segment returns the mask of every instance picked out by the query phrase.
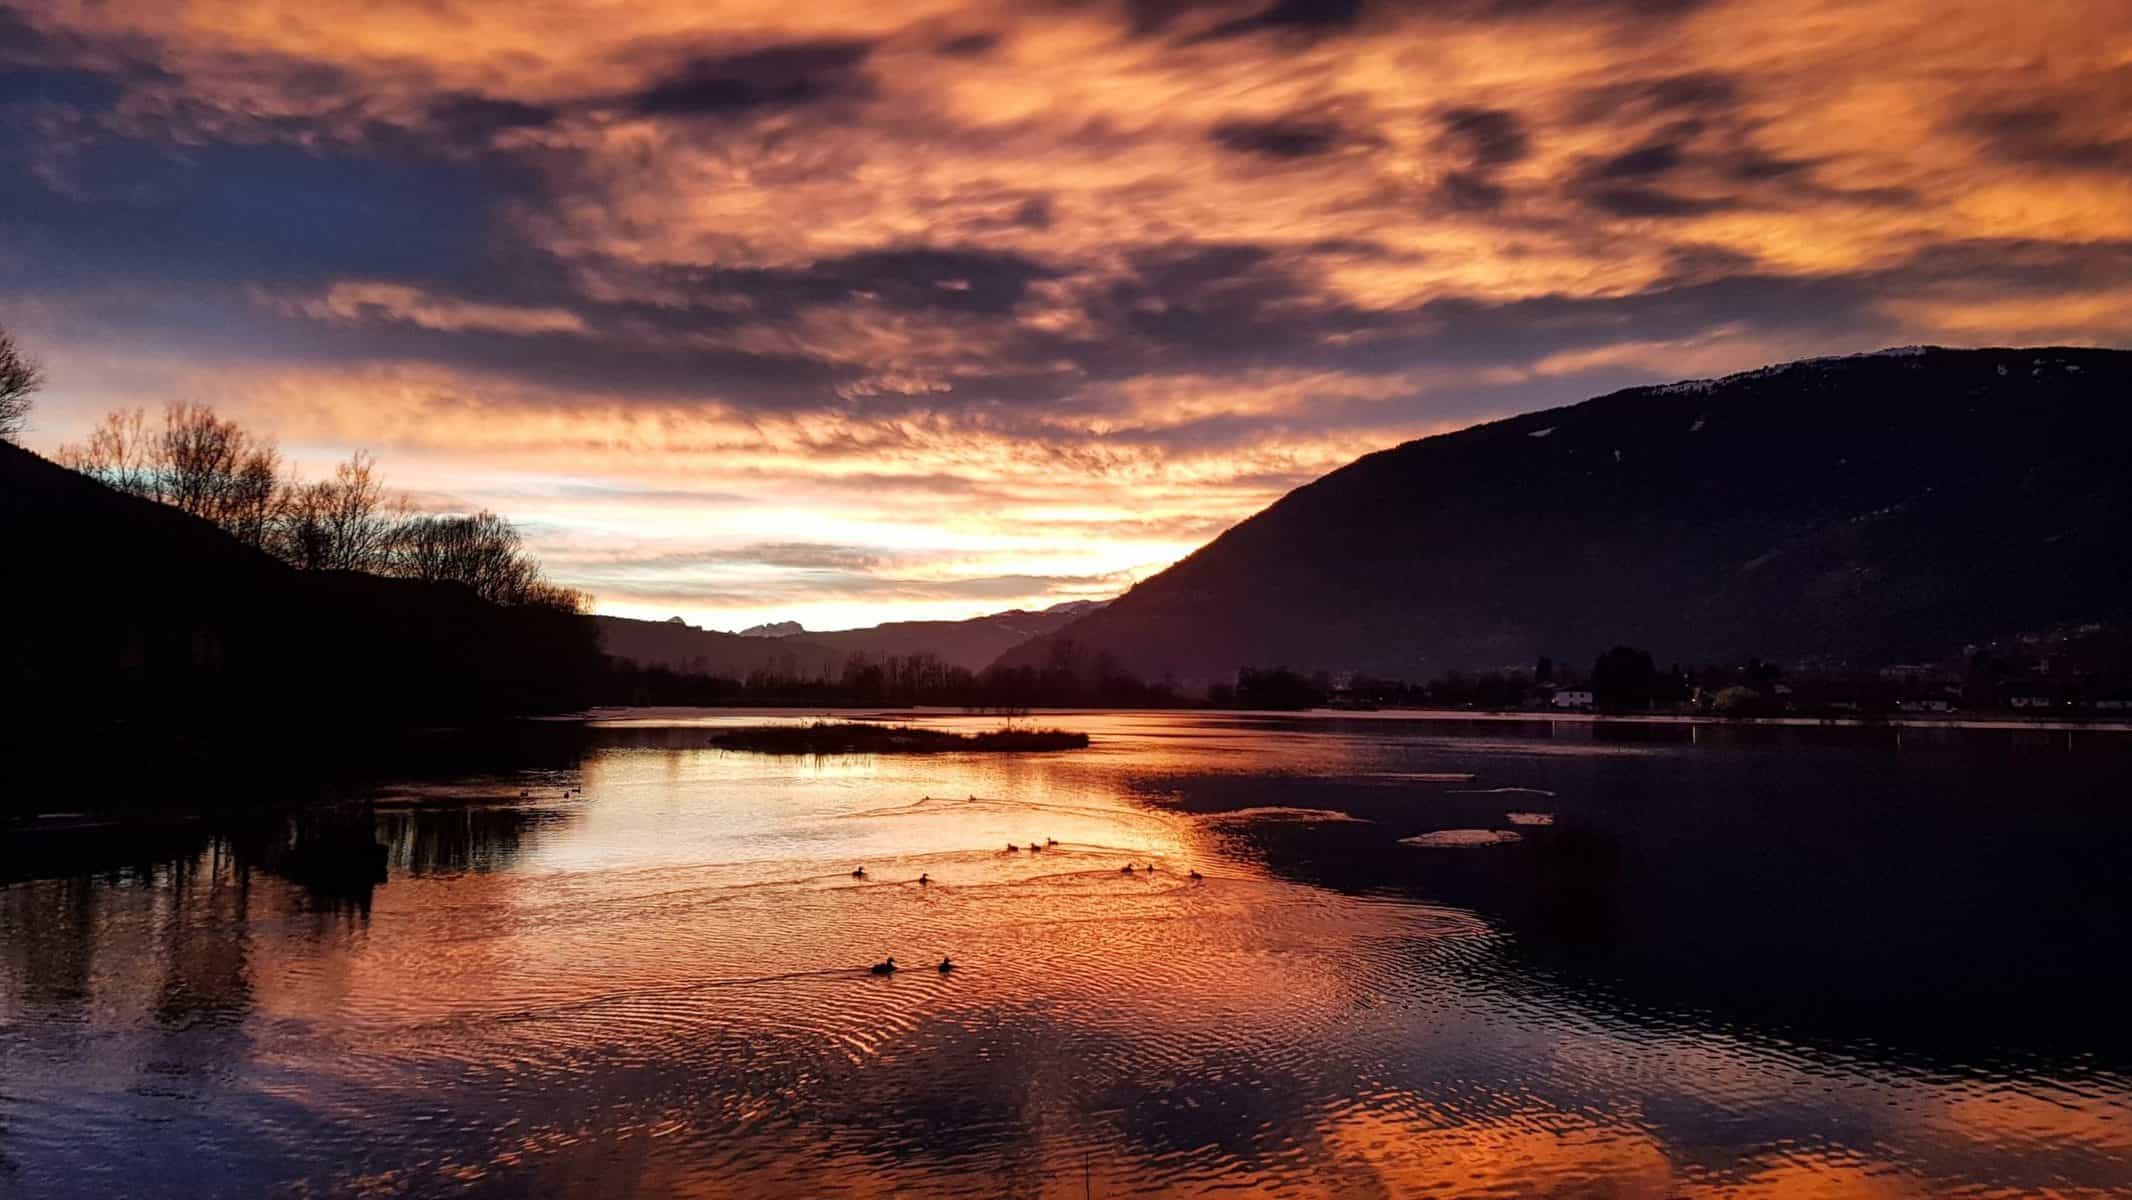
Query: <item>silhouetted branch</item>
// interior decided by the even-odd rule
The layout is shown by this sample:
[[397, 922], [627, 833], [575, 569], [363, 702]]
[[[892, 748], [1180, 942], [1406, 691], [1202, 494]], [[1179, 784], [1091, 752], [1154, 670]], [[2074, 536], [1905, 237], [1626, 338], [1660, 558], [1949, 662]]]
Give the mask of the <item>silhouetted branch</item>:
[[0, 330], [0, 441], [15, 441], [27, 426], [27, 418], [32, 406], [31, 396], [42, 387], [43, 373], [38, 364], [27, 356], [5, 330]]

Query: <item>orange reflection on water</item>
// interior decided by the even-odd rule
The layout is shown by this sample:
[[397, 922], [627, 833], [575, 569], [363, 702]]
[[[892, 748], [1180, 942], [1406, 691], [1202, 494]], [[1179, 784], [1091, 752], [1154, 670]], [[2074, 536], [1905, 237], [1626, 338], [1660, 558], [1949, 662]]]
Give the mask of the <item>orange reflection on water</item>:
[[[2106, 1195], [2132, 1157], [2122, 1079], [1919, 1072], [1899, 1062], [1792, 1043], [1746, 1026], [1651, 1013], [1532, 967], [1496, 920], [1408, 896], [1315, 887], [1270, 866], [1251, 838], [1317, 822], [1366, 837], [1377, 819], [1339, 811], [1309, 781], [1340, 773], [1387, 811], [1455, 803], [1464, 788], [1525, 788], [1473, 804], [1557, 804], [1539, 762], [1646, 767], [1663, 746], [1493, 740], [1470, 762], [1402, 743], [1367, 721], [1337, 734], [1197, 716], [1072, 717], [1099, 732], [1085, 755], [783, 760], [709, 749], [706, 720], [606, 730], [578, 766], [388, 789], [375, 816], [391, 876], [356, 910], [211, 846], [138, 879], [39, 881], [0, 888], [0, 1034], [12, 1051], [0, 1149], [52, 1184], [70, 1146], [94, 1147], [133, 1182], [195, 1145], [260, 1189], [397, 1196], [448, 1190], [659, 1195], [1115, 1195], [1780, 1197]], [[1482, 860], [1404, 857], [1417, 873]], [[907, 969], [879, 979], [864, 967], [888, 953]]]

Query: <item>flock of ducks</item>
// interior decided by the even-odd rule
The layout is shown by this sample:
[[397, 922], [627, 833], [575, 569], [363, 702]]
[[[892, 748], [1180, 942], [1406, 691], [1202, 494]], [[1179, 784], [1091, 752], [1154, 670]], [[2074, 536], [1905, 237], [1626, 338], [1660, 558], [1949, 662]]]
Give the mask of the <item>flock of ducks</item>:
[[[869, 969], [870, 974], [883, 977], [895, 974], [899, 969], [893, 956], [887, 956], [880, 962], [873, 964]], [[1120, 868], [1120, 874], [1132, 875], [1137, 873], [1154, 874], [1158, 869], [1153, 862], [1141, 867], [1128, 863]], [[935, 969], [943, 976], [951, 973], [958, 968], [950, 957], [944, 955]], [[1030, 842], [1026, 849], [1034, 854], [1058, 845], [1056, 839], [1048, 838], [1042, 843]], [[850, 878], [863, 880], [869, 878], [863, 864], [850, 871]], [[1198, 870], [1192, 869], [1187, 872], [1190, 881], [1201, 881], [1205, 878]], [[922, 886], [930, 886], [930, 875], [922, 872], [915, 882]], [[1023, 847], [1011, 842], [1005, 846], [1005, 853], [1019, 853]]]
[[[876, 976], [887, 976], [895, 973], [899, 970], [892, 955], [870, 967], [870, 973]], [[948, 956], [944, 956], [935, 969], [942, 975], [947, 975], [958, 968]]]

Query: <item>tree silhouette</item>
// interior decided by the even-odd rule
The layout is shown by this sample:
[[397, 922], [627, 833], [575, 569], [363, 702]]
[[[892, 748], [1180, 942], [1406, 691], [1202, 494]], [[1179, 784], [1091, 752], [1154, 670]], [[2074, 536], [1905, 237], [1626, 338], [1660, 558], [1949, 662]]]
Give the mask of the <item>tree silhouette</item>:
[[109, 413], [83, 444], [61, 447], [58, 460], [121, 491], [162, 502], [212, 522], [248, 546], [266, 549], [284, 498], [278, 451], [271, 439], [252, 434], [201, 404], [175, 403], [165, 407], [161, 427], [151, 430], [141, 409]]
[[1592, 669], [1591, 688], [1595, 705], [1604, 709], [1650, 708], [1659, 688], [1659, 676], [1650, 652], [1618, 644], [1598, 657]]
[[389, 496], [368, 453], [359, 452], [337, 467], [331, 478], [307, 484], [285, 474], [275, 444], [198, 404], [167, 405], [159, 426], [151, 426], [143, 409], [107, 413], [85, 442], [61, 447], [59, 461], [120, 491], [170, 505], [209, 520], [239, 540], [305, 570], [348, 571], [463, 585], [491, 603], [578, 612], [589, 609], [590, 596], [546, 581], [512, 524], [493, 513], [408, 515], [405, 499]]
[[27, 426], [27, 418], [32, 406], [31, 396], [39, 390], [43, 382], [43, 373], [38, 364], [27, 356], [4, 329], [0, 329], [0, 441], [14, 442]]
[[542, 580], [539, 567], [525, 552], [519, 531], [501, 516], [484, 511], [469, 515], [424, 515], [405, 521], [395, 528], [383, 573], [400, 577], [462, 584], [487, 601], [503, 605], [535, 605], [576, 611], [584, 605], [583, 595]]
[[384, 572], [389, 565], [396, 527], [405, 521], [403, 506], [389, 502], [369, 454], [360, 451], [336, 468], [333, 478], [306, 485], [289, 486], [274, 549], [285, 560], [302, 569]]

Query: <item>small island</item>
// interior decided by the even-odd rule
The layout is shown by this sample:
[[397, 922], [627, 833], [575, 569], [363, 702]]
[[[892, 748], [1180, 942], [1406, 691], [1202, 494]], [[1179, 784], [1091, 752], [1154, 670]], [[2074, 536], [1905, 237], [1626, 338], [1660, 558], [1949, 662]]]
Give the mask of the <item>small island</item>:
[[710, 744], [723, 749], [789, 755], [850, 754], [912, 754], [958, 752], [1016, 753], [1084, 749], [1091, 743], [1087, 734], [1059, 729], [1001, 729], [972, 733], [867, 723], [822, 721], [803, 725], [752, 726], [719, 732], [710, 739]]

